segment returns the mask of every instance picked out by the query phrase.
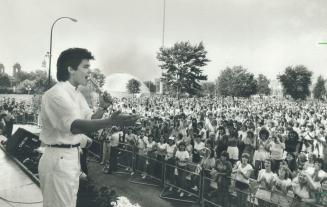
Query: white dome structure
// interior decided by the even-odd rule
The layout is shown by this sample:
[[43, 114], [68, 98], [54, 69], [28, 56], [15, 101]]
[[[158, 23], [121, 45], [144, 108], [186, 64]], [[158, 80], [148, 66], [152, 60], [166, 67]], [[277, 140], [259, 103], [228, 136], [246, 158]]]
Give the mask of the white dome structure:
[[149, 96], [150, 92], [146, 85], [138, 78], [130, 74], [124, 73], [115, 73], [111, 75], [107, 77], [106, 76], [104, 87], [103, 85], [102, 89], [108, 91], [112, 97], [122, 98], [125, 97], [132, 97], [132, 94], [129, 94], [127, 87], [128, 81], [132, 79], [138, 80], [141, 83], [140, 88], [140, 93], [136, 95], [139, 96], [144, 96], [142, 95]]

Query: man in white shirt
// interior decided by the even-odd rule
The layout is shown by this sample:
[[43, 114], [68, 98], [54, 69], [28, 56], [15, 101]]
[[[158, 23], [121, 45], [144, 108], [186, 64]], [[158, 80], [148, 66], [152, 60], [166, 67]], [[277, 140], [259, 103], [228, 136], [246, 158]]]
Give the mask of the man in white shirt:
[[90, 65], [89, 60], [95, 59], [88, 50], [80, 48], [71, 48], [62, 52], [57, 61], [57, 78], [59, 82], [45, 93], [42, 98], [41, 110], [42, 128], [40, 135], [40, 139], [46, 148], [39, 162], [39, 171], [40, 185], [43, 196], [43, 206], [48, 207], [75, 207], [76, 203], [80, 172], [79, 149], [80, 143], [85, 134], [115, 125], [119, 126], [124, 125], [130, 125], [134, 124], [138, 117], [134, 116], [123, 115], [118, 112], [113, 113], [110, 117], [102, 119], [92, 119], [92, 112], [83, 96], [76, 88], [80, 85], [86, 85], [90, 74]]

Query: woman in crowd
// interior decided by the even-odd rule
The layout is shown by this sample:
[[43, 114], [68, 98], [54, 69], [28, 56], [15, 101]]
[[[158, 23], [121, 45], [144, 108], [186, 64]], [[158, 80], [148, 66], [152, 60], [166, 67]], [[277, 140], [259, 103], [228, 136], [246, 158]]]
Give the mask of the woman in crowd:
[[325, 177], [320, 181], [321, 187], [322, 188], [319, 188], [317, 193], [316, 194], [316, 205], [320, 207], [324, 207], [327, 206], [327, 177]]
[[136, 136], [133, 132], [133, 128], [128, 128], [126, 134], [125, 133], [126, 149], [126, 153], [125, 151], [122, 158], [126, 160], [127, 166], [126, 171], [133, 171], [134, 166], [133, 165], [133, 160], [132, 153], [134, 153], [134, 149], [136, 144]]
[[258, 175], [259, 170], [264, 169], [264, 164], [265, 160], [269, 158], [269, 154], [266, 150], [263, 144], [260, 143], [257, 150], [255, 150], [253, 158], [254, 174], [255, 177], [259, 176]]
[[285, 160], [280, 164], [286, 165], [286, 167], [287, 167], [289, 171], [289, 175], [292, 179], [296, 177], [298, 173], [298, 168], [296, 160], [296, 157], [294, 153], [287, 152]]
[[232, 170], [232, 164], [229, 160], [229, 154], [225, 151], [224, 150], [221, 154], [220, 158], [216, 160], [215, 170], [214, 168], [212, 172], [212, 177], [216, 180], [217, 184], [217, 191], [218, 203], [222, 206], [229, 206], [229, 193], [230, 193], [229, 189], [231, 182], [230, 178]]
[[154, 153], [156, 150], [156, 143], [153, 138], [152, 134], [151, 133], [148, 137], [148, 142], [145, 149], [147, 158], [146, 159], [146, 171], [142, 178], [143, 179], [145, 179], [147, 175], [148, 172], [150, 175], [154, 175], [154, 166], [155, 164], [153, 160], [155, 159], [155, 153]]
[[194, 135], [196, 136], [195, 139], [193, 149], [192, 161], [195, 163], [200, 163], [201, 159], [200, 152], [204, 149], [205, 145], [205, 143], [201, 140], [201, 136], [199, 135]]
[[159, 178], [163, 175], [162, 172], [163, 169], [161, 168], [163, 167], [162, 163], [165, 159], [166, 154], [167, 152], [167, 148], [168, 144], [165, 142], [165, 138], [162, 136], [160, 136], [160, 140], [156, 145], [157, 159], [158, 161], [155, 166], [155, 176]]
[[237, 194], [237, 198], [238, 196], [237, 202], [238, 206], [247, 206], [247, 201], [249, 190], [249, 179], [251, 174], [253, 170], [252, 166], [248, 163], [250, 158], [250, 156], [248, 153], [244, 153], [243, 152], [241, 161], [238, 161], [235, 165], [232, 172], [233, 172], [235, 179], [235, 187]]
[[272, 172], [271, 167], [272, 162], [270, 159], [266, 159], [264, 163], [265, 169], [261, 169], [259, 172], [258, 177], [256, 181], [259, 185], [259, 187], [257, 191], [255, 196], [258, 200], [259, 207], [260, 206], [269, 206], [269, 202], [271, 198], [271, 189], [273, 181], [273, 178], [275, 174]]
[[219, 134], [218, 139], [216, 142], [216, 154], [219, 158], [220, 156], [223, 151], [227, 151], [228, 145], [229, 135], [225, 134], [225, 129], [222, 125], [221, 127], [220, 125], [218, 133]]
[[275, 174], [278, 171], [280, 163], [283, 161], [283, 153], [285, 148], [285, 144], [283, 143], [281, 139], [282, 139], [281, 135], [275, 134], [272, 137], [272, 141], [268, 144], [268, 148], [269, 148], [272, 161], [272, 170]]
[[231, 163], [234, 164], [238, 161], [239, 153], [239, 151], [237, 145], [237, 131], [233, 131], [233, 134], [232, 132], [228, 141], [228, 145], [227, 152], [229, 154]]
[[145, 130], [141, 130], [140, 133], [140, 134], [137, 138], [137, 143], [136, 147], [137, 149], [136, 162], [136, 166], [138, 171], [141, 171], [141, 174], [142, 178], [146, 178], [147, 175], [146, 170], [146, 156], [147, 152], [146, 147], [148, 143], [148, 137], [145, 136]]
[[184, 142], [180, 142], [178, 146], [178, 148], [175, 154], [176, 163], [177, 169], [177, 185], [181, 188], [177, 190], [180, 194], [180, 198], [181, 197], [185, 196], [184, 195], [183, 189], [184, 191], [186, 188], [185, 181], [186, 175], [187, 177], [186, 167], [190, 157], [188, 152], [184, 149], [186, 149], [186, 146]]
[[291, 206], [294, 207], [303, 207], [307, 206], [316, 202], [315, 195], [314, 193], [315, 189], [313, 182], [310, 176], [311, 175], [309, 175], [302, 171], [303, 172], [300, 172], [297, 178], [298, 179], [293, 179], [292, 185], [292, 189], [294, 194], [294, 198], [293, 202]]
[[[165, 158], [166, 164], [166, 177], [167, 181], [173, 183], [174, 179], [175, 161], [174, 157], [177, 150], [175, 142], [175, 138], [173, 137], [169, 137], [168, 140], [168, 144], [166, 148], [166, 154]], [[172, 191], [173, 188], [171, 187], [170, 186], [169, 191]]]
[[321, 158], [317, 158], [314, 163], [314, 166], [306, 169], [306, 173], [308, 173], [311, 177], [312, 178], [315, 189], [319, 189], [320, 187], [320, 182], [323, 178], [327, 177], [327, 173], [322, 169], [323, 161]]
[[251, 163], [252, 162], [255, 149], [256, 143], [255, 136], [253, 131], [249, 131], [248, 130], [247, 135], [243, 142], [244, 142], [244, 148], [243, 153], [245, 153], [249, 154], [249, 163]]
[[290, 206], [292, 202], [292, 198], [288, 196], [288, 193], [292, 186], [292, 182], [290, 178], [289, 177], [289, 169], [285, 166], [281, 166], [279, 170], [278, 171], [277, 176], [275, 173], [273, 178], [272, 187], [271, 198], [271, 202], [278, 205], [279, 206], [284, 207], [288, 207]]
[[304, 163], [304, 170], [307, 170], [309, 168], [314, 168], [314, 164], [316, 157], [316, 155], [312, 153], [308, 153], [307, 156], [308, 160]]

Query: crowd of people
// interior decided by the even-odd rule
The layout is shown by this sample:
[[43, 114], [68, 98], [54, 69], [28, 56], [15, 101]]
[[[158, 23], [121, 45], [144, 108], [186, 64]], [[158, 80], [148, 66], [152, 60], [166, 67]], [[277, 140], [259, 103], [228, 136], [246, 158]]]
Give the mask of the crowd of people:
[[[103, 132], [99, 139], [103, 140], [103, 164], [110, 163], [104, 172], [108, 174], [117, 169], [117, 158], [119, 143], [124, 143], [136, 149], [137, 156], [137, 167], [143, 171], [142, 178], [158, 170], [152, 159], [163, 160], [170, 166], [177, 166], [166, 170], [166, 178], [171, 182], [180, 187], [177, 192], [180, 197], [185, 196], [184, 188], [192, 192], [196, 192], [200, 189], [198, 176], [194, 176], [202, 170], [208, 181], [203, 186], [210, 195], [219, 195], [220, 204], [228, 206], [228, 195], [233, 188], [237, 193], [239, 206], [245, 206], [251, 186], [256, 186], [255, 196], [259, 206], [267, 205], [267, 201], [282, 206], [327, 205], [327, 149], [326, 145], [327, 109], [327, 104], [315, 101], [302, 101], [298, 102], [271, 97], [242, 99], [196, 98], [179, 99], [164, 97], [153, 97], [133, 99], [114, 99], [113, 104], [106, 110], [111, 111], [119, 110], [123, 113], [136, 114], [142, 117], [135, 127], [124, 128], [114, 127]], [[184, 186], [187, 178], [192, 186]], [[216, 183], [216, 188], [212, 186], [212, 182]]]
[[0, 134], [2, 134], [6, 137], [11, 137], [13, 128], [13, 124], [34, 124], [38, 122], [37, 117], [40, 105], [38, 100], [36, 100], [40, 98], [37, 96], [33, 96], [33, 98], [32, 103], [27, 103], [29, 102], [23, 100], [21, 101], [17, 101], [16, 98], [12, 97], [4, 97], [0, 99]]

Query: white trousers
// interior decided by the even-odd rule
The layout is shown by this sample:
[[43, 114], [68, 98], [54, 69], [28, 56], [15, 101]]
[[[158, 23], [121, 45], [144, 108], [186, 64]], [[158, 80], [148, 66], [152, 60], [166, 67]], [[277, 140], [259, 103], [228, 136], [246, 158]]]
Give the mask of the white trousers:
[[39, 174], [41, 190], [43, 195], [43, 207], [76, 207], [77, 194], [79, 186], [80, 166], [79, 156], [79, 152], [78, 148], [51, 148], [47, 147], [39, 162]]

